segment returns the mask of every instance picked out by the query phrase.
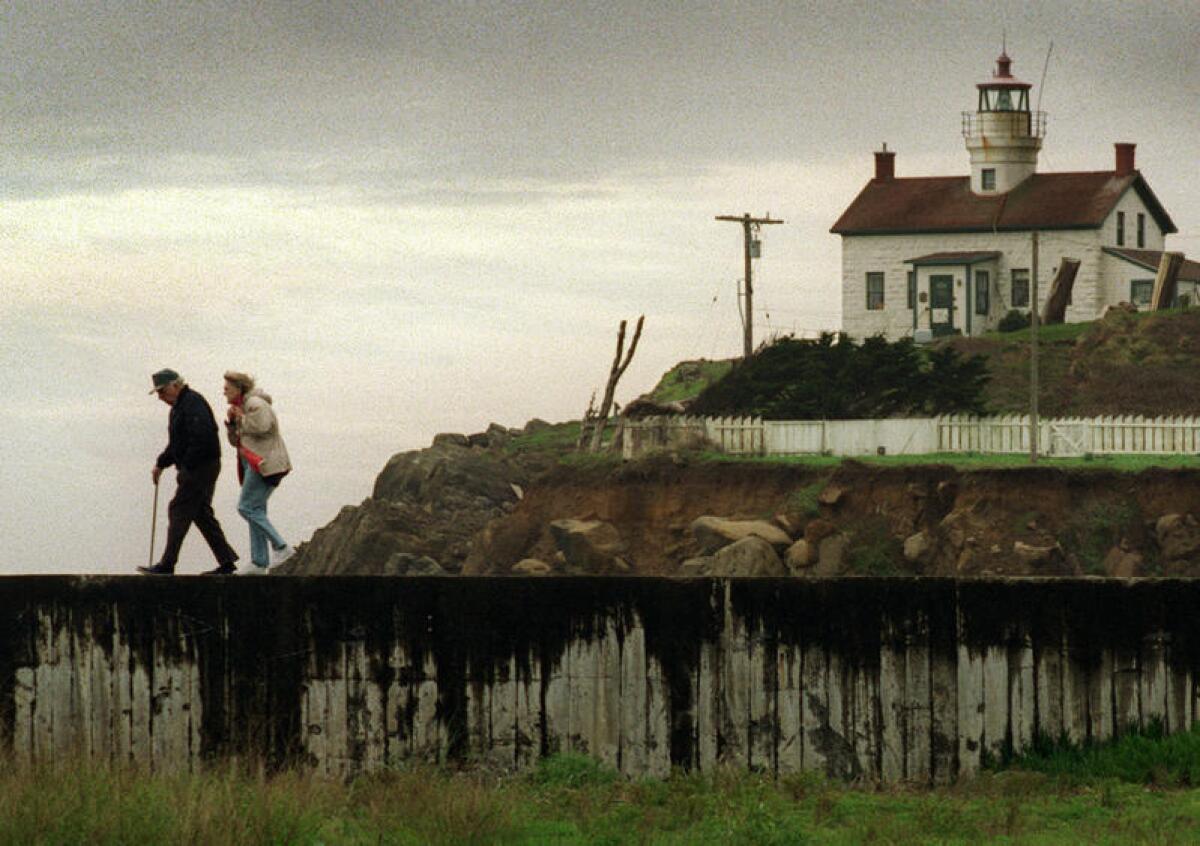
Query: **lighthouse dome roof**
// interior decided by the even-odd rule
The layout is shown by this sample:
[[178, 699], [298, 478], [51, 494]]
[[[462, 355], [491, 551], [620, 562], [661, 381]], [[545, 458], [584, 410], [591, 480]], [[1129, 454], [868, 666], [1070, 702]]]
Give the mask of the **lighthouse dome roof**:
[[977, 84], [977, 89], [1029, 89], [1033, 86], [1012, 76], [1011, 69], [1012, 59], [1003, 51], [997, 61], [997, 66], [990, 79]]

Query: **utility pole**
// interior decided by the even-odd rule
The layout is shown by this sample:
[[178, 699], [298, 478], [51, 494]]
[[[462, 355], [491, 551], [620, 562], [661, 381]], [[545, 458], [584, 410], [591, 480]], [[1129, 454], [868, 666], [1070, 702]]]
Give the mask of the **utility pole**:
[[753, 354], [752, 283], [752, 257], [752, 245], [756, 240], [752, 237], [765, 224], [783, 224], [783, 220], [770, 218], [769, 211], [766, 216], [761, 218], [755, 218], [746, 212], [742, 216], [726, 215], [716, 216], [716, 220], [742, 223], [744, 235], [744, 289], [745, 305], [744, 328], [744, 357], [748, 359]]
[[1030, 326], [1031, 331], [1030, 380], [1030, 407], [1031, 411], [1030, 450], [1030, 463], [1036, 465], [1038, 458], [1039, 410], [1038, 336], [1039, 322], [1038, 295], [1038, 257], [1039, 233], [1034, 229], [1032, 236]]

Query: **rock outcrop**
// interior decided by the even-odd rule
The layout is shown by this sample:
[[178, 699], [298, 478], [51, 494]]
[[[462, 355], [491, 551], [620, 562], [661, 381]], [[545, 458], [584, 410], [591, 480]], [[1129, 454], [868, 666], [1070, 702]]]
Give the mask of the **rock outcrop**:
[[[515, 433], [495, 423], [485, 432], [474, 435], [438, 434], [429, 448], [401, 453], [392, 457], [377, 477], [370, 497], [357, 506], [345, 506], [331, 523], [317, 531], [290, 561], [280, 567], [280, 572], [319, 575], [460, 573], [478, 535], [495, 518], [510, 513], [531, 481], [545, 467], [546, 458], [517, 456], [503, 449]], [[515, 553], [510, 565], [524, 556]]]

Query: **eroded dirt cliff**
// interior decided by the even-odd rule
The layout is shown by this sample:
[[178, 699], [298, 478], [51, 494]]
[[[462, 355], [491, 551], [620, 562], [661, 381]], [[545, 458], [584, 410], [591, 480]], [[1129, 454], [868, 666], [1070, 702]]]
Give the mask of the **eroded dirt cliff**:
[[536, 558], [552, 572], [579, 572], [588, 568], [570, 559], [555, 523], [611, 524], [620, 542], [607, 541], [615, 564], [607, 571], [657, 575], [673, 574], [705, 552], [692, 527], [699, 517], [714, 516], [733, 521], [761, 521], [783, 529], [792, 541], [805, 541], [808, 548], [795, 556], [776, 546], [781, 561], [793, 575], [914, 573], [936, 575], [1200, 575], [1200, 529], [1193, 515], [1200, 514], [1200, 471], [1151, 469], [1140, 473], [1032, 468], [961, 471], [949, 466], [883, 467], [848, 461], [831, 470], [761, 463], [699, 462], [668, 458], [613, 467], [559, 468], [540, 479], [509, 514], [492, 521], [476, 539], [463, 567], [466, 573], [508, 573], [521, 562]]

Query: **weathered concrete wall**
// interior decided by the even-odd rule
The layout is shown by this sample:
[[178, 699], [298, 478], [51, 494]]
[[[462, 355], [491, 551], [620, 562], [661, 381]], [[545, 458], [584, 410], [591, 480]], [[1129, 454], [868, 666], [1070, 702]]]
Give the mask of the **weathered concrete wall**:
[[632, 775], [664, 775], [674, 766], [707, 770], [722, 762], [778, 773], [807, 769], [884, 781], [945, 782], [976, 772], [985, 758], [1027, 745], [1039, 733], [1081, 740], [1107, 738], [1131, 726], [1161, 719], [1170, 731], [1189, 726], [1196, 712], [1196, 673], [1200, 663], [1200, 581], [1059, 580], [965, 581], [930, 579], [752, 580], [393, 578], [177, 579], [0, 577], [0, 755], [31, 763], [78, 756], [173, 771], [219, 757], [261, 758], [269, 767], [302, 761], [333, 777], [414, 759], [476, 759], [519, 768], [554, 750], [582, 750]]

